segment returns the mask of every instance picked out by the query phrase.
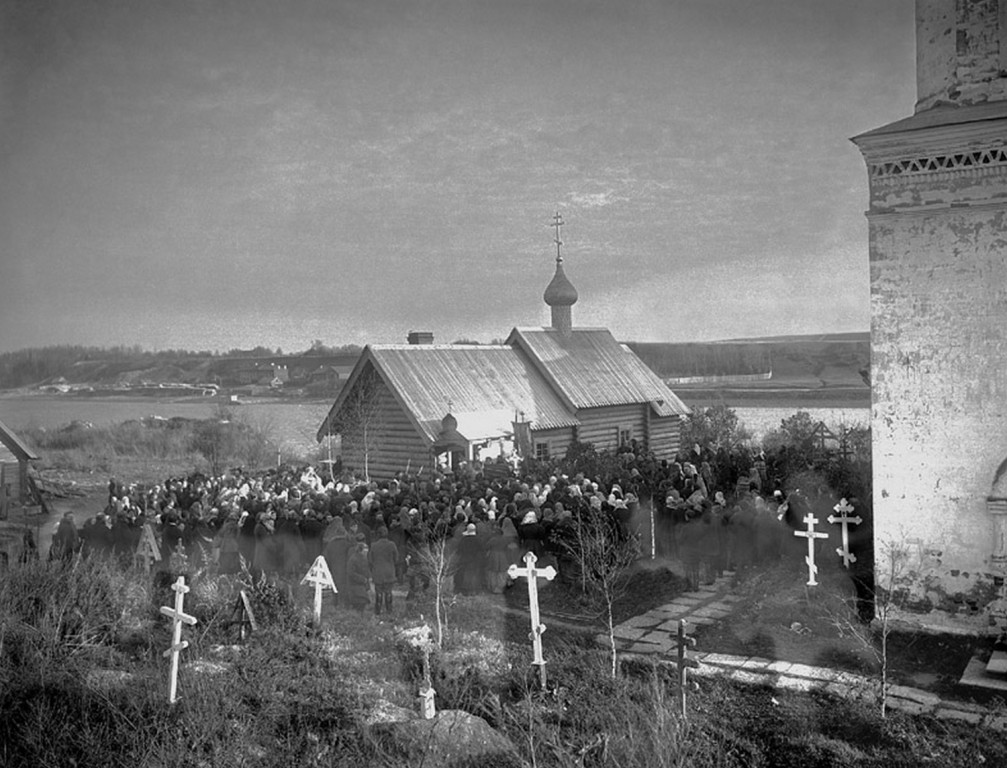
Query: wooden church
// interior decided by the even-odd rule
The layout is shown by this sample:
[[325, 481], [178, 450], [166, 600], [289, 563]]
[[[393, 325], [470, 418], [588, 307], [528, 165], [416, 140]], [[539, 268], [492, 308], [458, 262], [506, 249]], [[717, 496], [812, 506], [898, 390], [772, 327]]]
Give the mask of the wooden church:
[[[551, 311], [551, 327], [515, 327], [503, 345], [442, 345], [430, 343], [367, 346], [317, 433], [317, 440], [340, 435], [344, 467], [378, 479], [434, 467], [449, 457], [451, 461], [484, 459], [513, 452], [542, 459], [563, 456], [572, 442], [591, 443], [598, 451], [610, 451], [636, 440], [662, 459], [672, 459], [679, 450], [681, 422], [690, 410], [640, 358], [603, 328], [575, 328], [571, 311], [579, 296], [564, 272], [557, 215], [556, 271], [543, 296]], [[410, 334], [410, 341], [431, 341], [430, 335]]]

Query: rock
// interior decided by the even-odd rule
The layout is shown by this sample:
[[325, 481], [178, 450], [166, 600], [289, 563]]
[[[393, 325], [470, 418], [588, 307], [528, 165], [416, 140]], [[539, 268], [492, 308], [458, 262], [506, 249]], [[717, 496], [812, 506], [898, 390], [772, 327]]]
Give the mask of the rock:
[[214, 675], [221, 674], [228, 671], [232, 665], [228, 662], [211, 661], [203, 659], [198, 659], [185, 664], [186, 669], [191, 672], [198, 674]]
[[235, 661], [240, 657], [244, 649], [242, 645], [232, 644], [229, 645], [221, 644], [210, 646], [208, 655], [212, 658], [227, 661]]
[[404, 757], [409, 765], [423, 765], [432, 768], [459, 768], [463, 766], [490, 765], [500, 768], [507, 766], [518, 768], [524, 765], [511, 742], [488, 725], [485, 720], [460, 710], [444, 710], [431, 720], [413, 719], [406, 721], [379, 723], [372, 726], [371, 732], [381, 746]]
[[385, 700], [379, 700], [371, 709], [364, 719], [364, 724], [368, 726], [398, 722], [404, 722], [416, 718], [417, 714], [412, 710], [392, 703]]

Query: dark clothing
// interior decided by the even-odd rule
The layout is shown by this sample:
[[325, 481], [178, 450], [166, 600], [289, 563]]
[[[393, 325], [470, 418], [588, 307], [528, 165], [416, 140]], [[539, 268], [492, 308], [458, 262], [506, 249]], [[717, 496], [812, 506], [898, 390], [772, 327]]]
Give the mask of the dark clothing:
[[483, 551], [482, 542], [474, 535], [460, 537], [457, 543], [456, 555], [457, 559], [457, 568], [454, 578], [454, 587], [456, 592], [463, 594], [475, 594], [482, 590], [483, 563], [482, 559]]
[[362, 612], [369, 602], [369, 589], [370, 571], [366, 554], [355, 549], [349, 556], [347, 564], [348, 598], [349, 605]]
[[379, 538], [374, 543], [369, 552], [369, 560], [372, 578], [376, 584], [393, 584], [396, 580], [396, 566], [398, 559], [398, 551], [396, 545], [386, 538]]

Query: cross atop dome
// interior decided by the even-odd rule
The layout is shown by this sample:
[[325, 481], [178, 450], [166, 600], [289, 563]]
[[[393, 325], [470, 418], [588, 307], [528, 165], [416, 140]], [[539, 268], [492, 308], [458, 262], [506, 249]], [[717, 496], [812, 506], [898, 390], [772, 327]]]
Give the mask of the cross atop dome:
[[578, 294], [575, 288], [566, 276], [562, 264], [560, 229], [564, 223], [561, 214], [557, 211], [550, 226], [556, 228], [556, 235], [554, 240], [557, 249], [555, 274], [544, 292], [544, 301], [551, 309], [552, 327], [564, 335], [568, 335], [572, 330], [572, 317], [571, 308], [578, 298]]

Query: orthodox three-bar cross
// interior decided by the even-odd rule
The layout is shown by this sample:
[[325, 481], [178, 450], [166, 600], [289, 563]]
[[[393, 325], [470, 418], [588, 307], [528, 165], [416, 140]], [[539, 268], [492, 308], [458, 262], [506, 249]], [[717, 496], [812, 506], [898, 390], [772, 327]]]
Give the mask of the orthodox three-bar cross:
[[858, 557], [849, 550], [849, 525], [858, 525], [863, 522], [860, 516], [850, 517], [849, 513], [853, 512], [855, 508], [843, 497], [833, 509], [839, 515], [829, 515], [827, 519], [830, 524], [841, 523], [842, 531], [842, 547], [836, 549], [837, 554], [842, 557], [844, 565], [848, 570], [851, 562], [856, 562]]
[[338, 592], [324, 556], [318, 555], [305, 576], [301, 581], [301, 585], [310, 584], [314, 586], [314, 608], [313, 617], [316, 627], [321, 625], [322, 592], [325, 587], [332, 589], [333, 593]]
[[540, 680], [543, 691], [546, 687], [546, 680], [545, 661], [543, 657], [541, 636], [547, 628], [540, 621], [537, 586], [537, 579], [540, 577], [550, 581], [556, 577], [556, 571], [551, 565], [541, 569], [535, 567], [537, 559], [534, 553], [529, 551], [524, 557], [525, 569], [513, 564], [508, 568], [508, 576], [513, 579], [523, 576], [527, 578], [529, 599], [529, 610], [531, 618], [531, 632], [529, 636], [532, 642], [533, 650], [533, 659], [532, 664], [538, 667]]
[[176, 594], [173, 608], [164, 606], [160, 607], [160, 613], [171, 619], [173, 623], [173, 632], [172, 645], [162, 654], [166, 658], [171, 657], [171, 663], [169, 679], [169, 703], [174, 704], [177, 700], [177, 682], [180, 651], [188, 647], [188, 641], [181, 640], [182, 623], [193, 626], [198, 622], [195, 617], [185, 614], [183, 610], [184, 595], [191, 590], [185, 583], [184, 576], [179, 576], [177, 580], [171, 587]]
[[560, 233], [560, 229], [564, 224], [561, 214], [557, 211], [553, 218], [553, 222], [550, 226], [554, 227], [556, 231], [556, 235], [554, 241], [557, 247], [557, 263], [562, 263], [562, 258], [560, 249], [562, 244]]
[[810, 512], [804, 517], [803, 522], [807, 525], [807, 529], [803, 531], [794, 531], [795, 536], [805, 537], [808, 542], [808, 554], [805, 559], [809, 572], [808, 586], [814, 586], [818, 584], [815, 578], [819, 568], [815, 565], [814, 539], [827, 539], [829, 534], [815, 531], [815, 525], [821, 522]]

